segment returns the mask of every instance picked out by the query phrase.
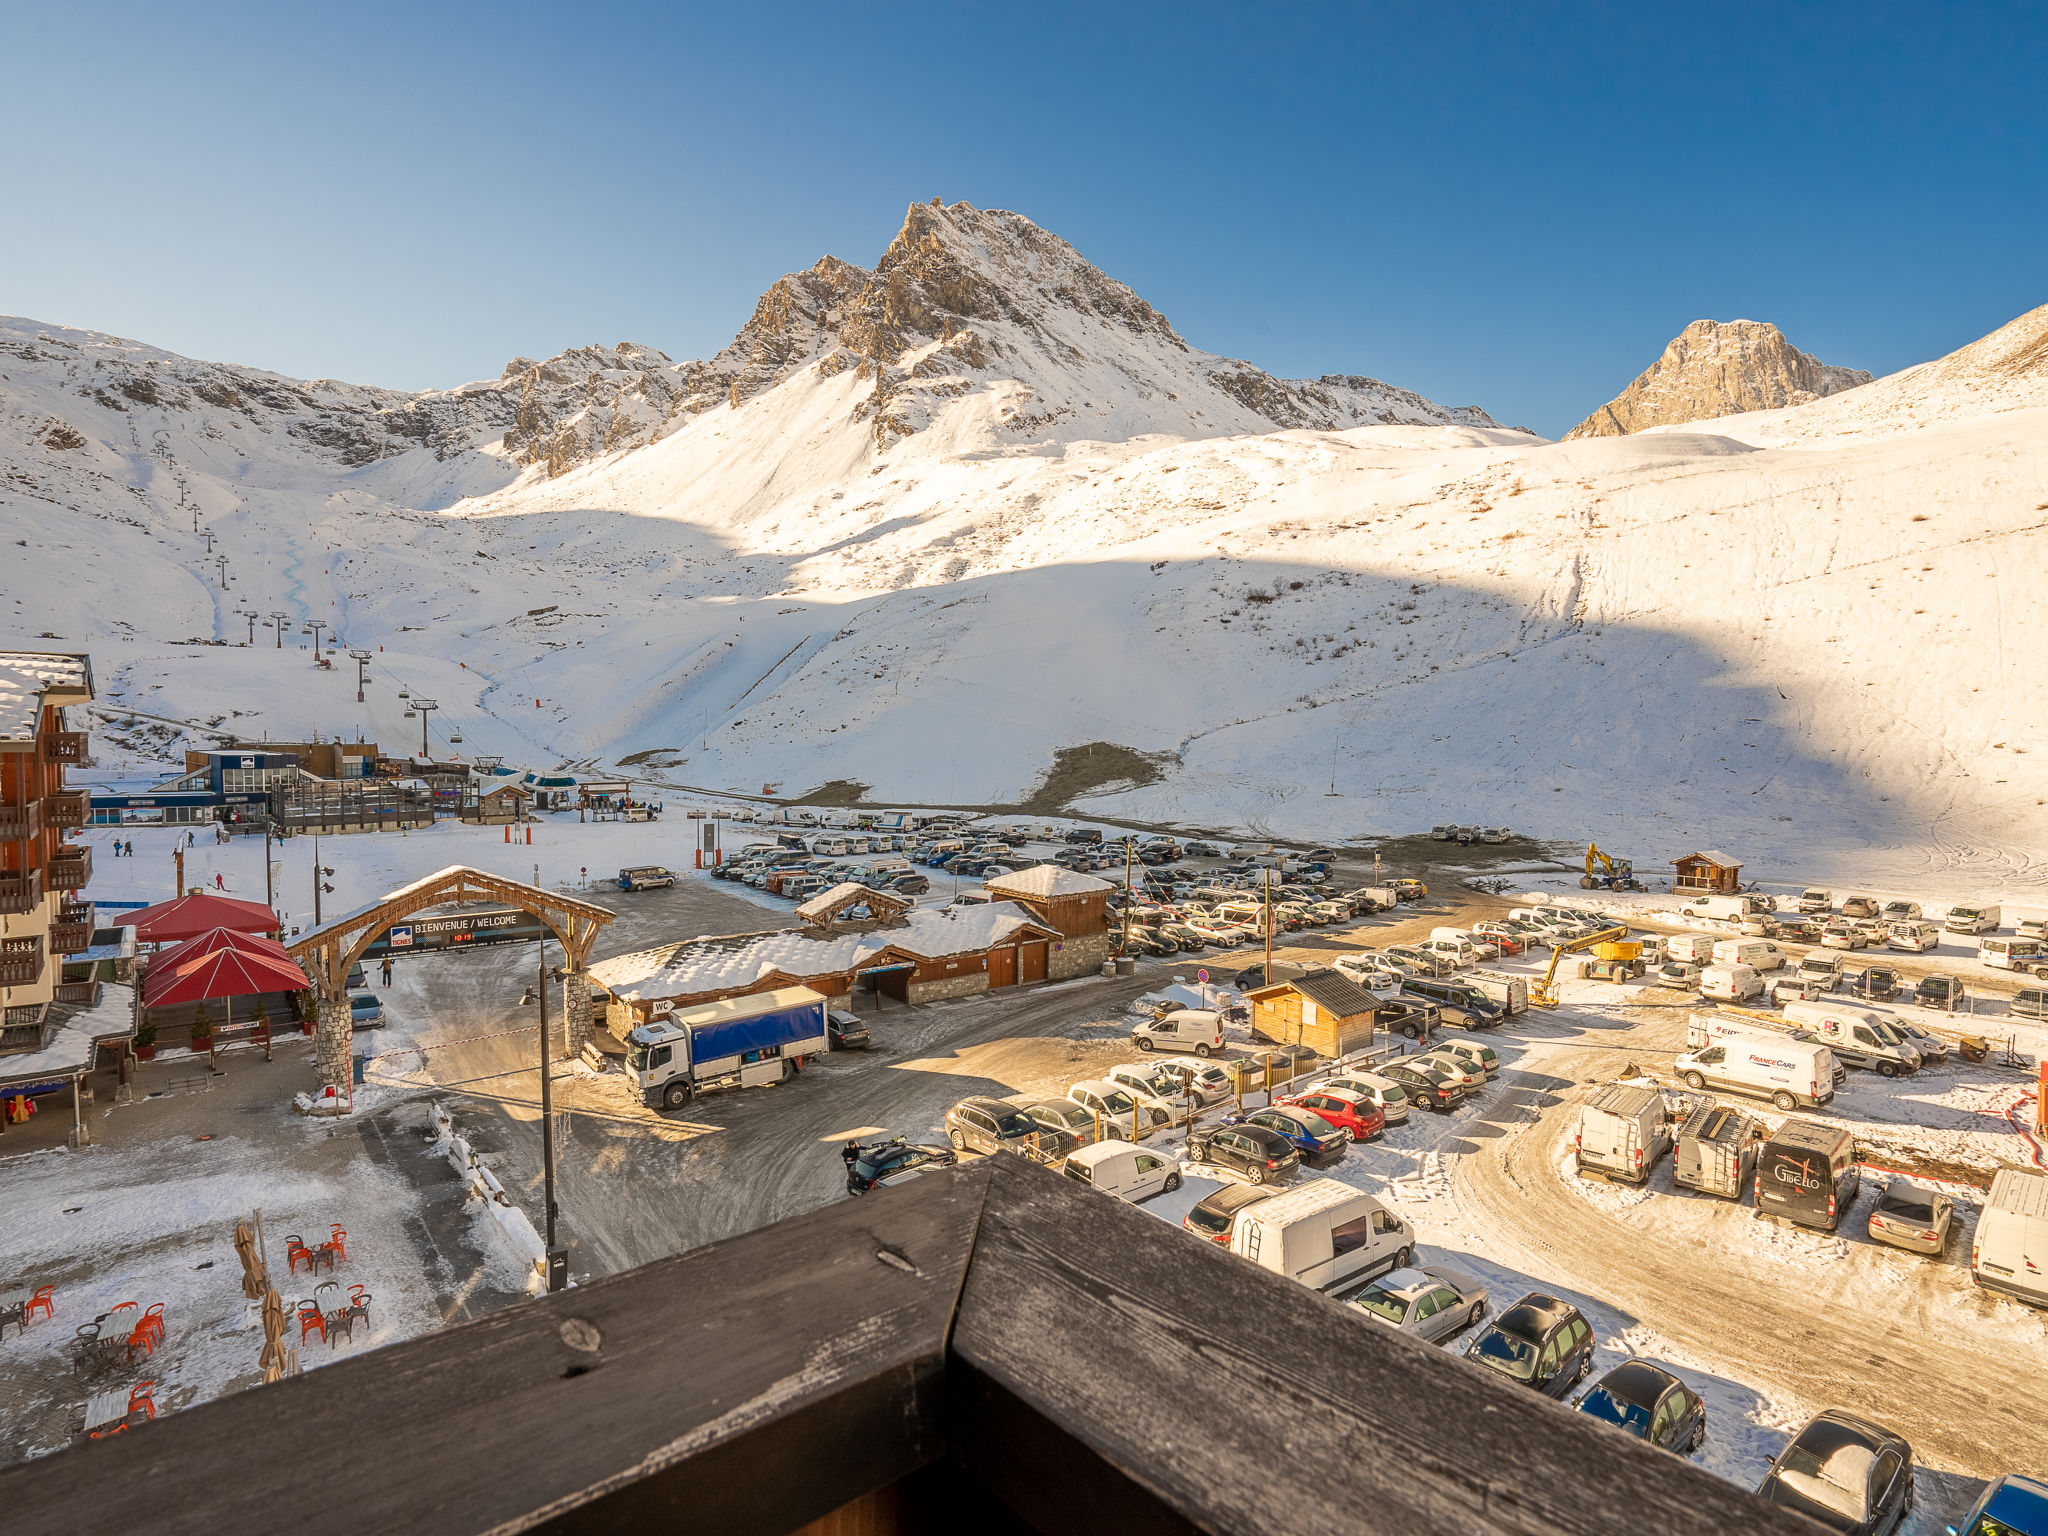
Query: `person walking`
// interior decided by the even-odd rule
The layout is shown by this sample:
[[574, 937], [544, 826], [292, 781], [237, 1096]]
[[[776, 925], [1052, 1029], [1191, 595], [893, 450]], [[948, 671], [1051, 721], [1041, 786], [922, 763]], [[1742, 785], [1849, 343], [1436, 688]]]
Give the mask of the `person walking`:
[[388, 987], [392, 984], [393, 967], [391, 959], [388, 955], [382, 959], [381, 972], [381, 984]]

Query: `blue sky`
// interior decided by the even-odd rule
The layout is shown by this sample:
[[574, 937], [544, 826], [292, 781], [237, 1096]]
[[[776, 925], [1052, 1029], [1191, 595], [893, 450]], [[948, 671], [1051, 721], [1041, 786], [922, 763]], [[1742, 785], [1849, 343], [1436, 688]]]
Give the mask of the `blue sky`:
[[1192, 343], [1292, 376], [1363, 372], [1555, 434], [1616, 392], [1690, 319], [1766, 318], [1822, 359], [1886, 372], [1949, 350], [2048, 300], [2048, 12], [2021, 6], [829, 6], [0, 7], [0, 311], [114, 332], [204, 357], [414, 389], [497, 375], [508, 358], [631, 338], [689, 358], [723, 346], [773, 278], [829, 252], [866, 265], [878, 258], [910, 202], [937, 196], [1025, 212], [1157, 305]]

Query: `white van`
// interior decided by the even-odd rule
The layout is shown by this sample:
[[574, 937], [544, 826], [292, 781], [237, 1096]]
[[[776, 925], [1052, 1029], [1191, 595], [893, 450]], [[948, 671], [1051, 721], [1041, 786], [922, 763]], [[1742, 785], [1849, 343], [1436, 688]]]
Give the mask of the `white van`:
[[1875, 1014], [1827, 1001], [1786, 1002], [1782, 1017], [1817, 1037], [1845, 1064], [1873, 1070], [1886, 1078], [1916, 1072], [1922, 1063], [1919, 1050]]
[[1501, 1005], [1507, 1015], [1526, 1013], [1528, 1009], [1528, 982], [1524, 976], [1474, 970], [1459, 973], [1451, 979], [1457, 983], [1471, 988], [1483, 996]]
[[1971, 1275], [1976, 1284], [2037, 1306], [2048, 1307], [2048, 1174], [2006, 1168], [1996, 1174], [1978, 1220], [1971, 1255]]
[[1711, 951], [1712, 962], [1717, 966], [1747, 966], [1759, 972], [1781, 968], [1787, 963], [1789, 956], [1775, 944], [1767, 940], [1747, 938], [1721, 941], [1714, 944]]
[[1666, 939], [1664, 947], [1666, 958], [1704, 966], [1712, 962], [1714, 945], [1718, 942], [1712, 935], [1692, 933], [1672, 935]]
[[1455, 967], [1477, 965], [1482, 958], [1478, 951], [1468, 939], [1461, 937], [1434, 937], [1416, 942], [1415, 947], [1448, 961]]
[[1770, 910], [1763, 897], [1755, 895], [1726, 895], [1704, 894], [1687, 901], [1683, 910], [1694, 915], [1733, 921], [1755, 913], [1760, 913]]
[[1688, 1086], [1696, 1090], [1712, 1089], [1768, 1099], [1781, 1111], [1822, 1106], [1833, 1100], [1836, 1064], [1827, 1046], [1793, 1040], [1760, 1029], [1756, 1034], [1729, 1033], [1707, 1047], [1677, 1056], [1675, 1071]]
[[2028, 938], [1986, 937], [1978, 939], [1978, 961], [1989, 967], [2048, 976], [2048, 948], [2039, 940]]
[[1581, 1111], [1579, 1127], [1574, 1139], [1579, 1169], [1639, 1184], [1646, 1184], [1655, 1165], [1671, 1145], [1663, 1096], [1657, 1088], [1633, 1084], [1613, 1084], [1601, 1090]]
[[1930, 952], [1938, 949], [1942, 930], [1939, 923], [1923, 920], [1909, 920], [1891, 922], [1887, 927], [1886, 948], [1916, 953]]
[[1948, 909], [1944, 919], [1944, 925], [1948, 932], [1971, 934], [1995, 932], [2001, 924], [2002, 912], [1998, 906], [1953, 906]]
[[1369, 1278], [1409, 1263], [1416, 1242], [1412, 1229], [1373, 1197], [1334, 1180], [1319, 1178], [1241, 1209], [1234, 1219], [1229, 1244], [1231, 1251], [1264, 1268], [1323, 1291], [1359, 1277]]
[[1765, 993], [1765, 986], [1757, 971], [1748, 965], [1709, 965], [1701, 971], [1698, 987], [1701, 996], [1724, 1001], [1744, 1002], [1759, 998]]
[[1164, 1155], [1135, 1147], [1126, 1142], [1107, 1141], [1079, 1148], [1067, 1158], [1062, 1170], [1068, 1178], [1120, 1199], [1133, 1203], [1180, 1188], [1181, 1174], [1177, 1163]]
[[1181, 1010], [1138, 1025], [1131, 1033], [1132, 1043], [1142, 1052], [1161, 1050], [1192, 1053], [1203, 1058], [1223, 1049], [1224, 1037], [1219, 1014], [1212, 1010]]

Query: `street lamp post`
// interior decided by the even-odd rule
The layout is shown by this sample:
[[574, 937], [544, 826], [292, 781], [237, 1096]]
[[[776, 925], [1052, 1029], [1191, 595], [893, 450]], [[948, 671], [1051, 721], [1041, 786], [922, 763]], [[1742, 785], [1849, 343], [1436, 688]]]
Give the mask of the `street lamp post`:
[[557, 1248], [556, 1168], [551, 1089], [551, 1072], [546, 999], [547, 970], [545, 958], [546, 941], [544, 936], [538, 941], [536, 986], [528, 989], [524, 1001], [532, 1001], [538, 1004], [544, 1187], [544, 1217], [547, 1283], [549, 1291], [558, 1290], [566, 1276], [566, 1253]]

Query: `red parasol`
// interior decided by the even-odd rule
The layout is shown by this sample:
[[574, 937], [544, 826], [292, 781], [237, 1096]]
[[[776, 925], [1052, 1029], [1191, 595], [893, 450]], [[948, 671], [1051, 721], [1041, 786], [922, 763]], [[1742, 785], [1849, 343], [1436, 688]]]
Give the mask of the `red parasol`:
[[229, 948], [290, 963], [290, 956], [280, 943], [266, 936], [236, 932], [225, 928], [217, 928], [157, 954], [149, 962], [152, 971], [182, 970], [192, 963], [218, 950]]
[[186, 895], [142, 910], [127, 918], [127, 923], [135, 927], [139, 943], [166, 943], [180, 941], [221, 928], [247, 934], [272, 934], [281, 928], [278, 917], [268, 906], [210, 894]]
[[309, 984], [306, 976], [296, 965], [265, 955], [228, 947], [217, 949], [176, 969], [162, 969], [152, 964], [145, 978], [143, 1002], [150, 1009], [211, 999], [275, 992], [304, 990]]

